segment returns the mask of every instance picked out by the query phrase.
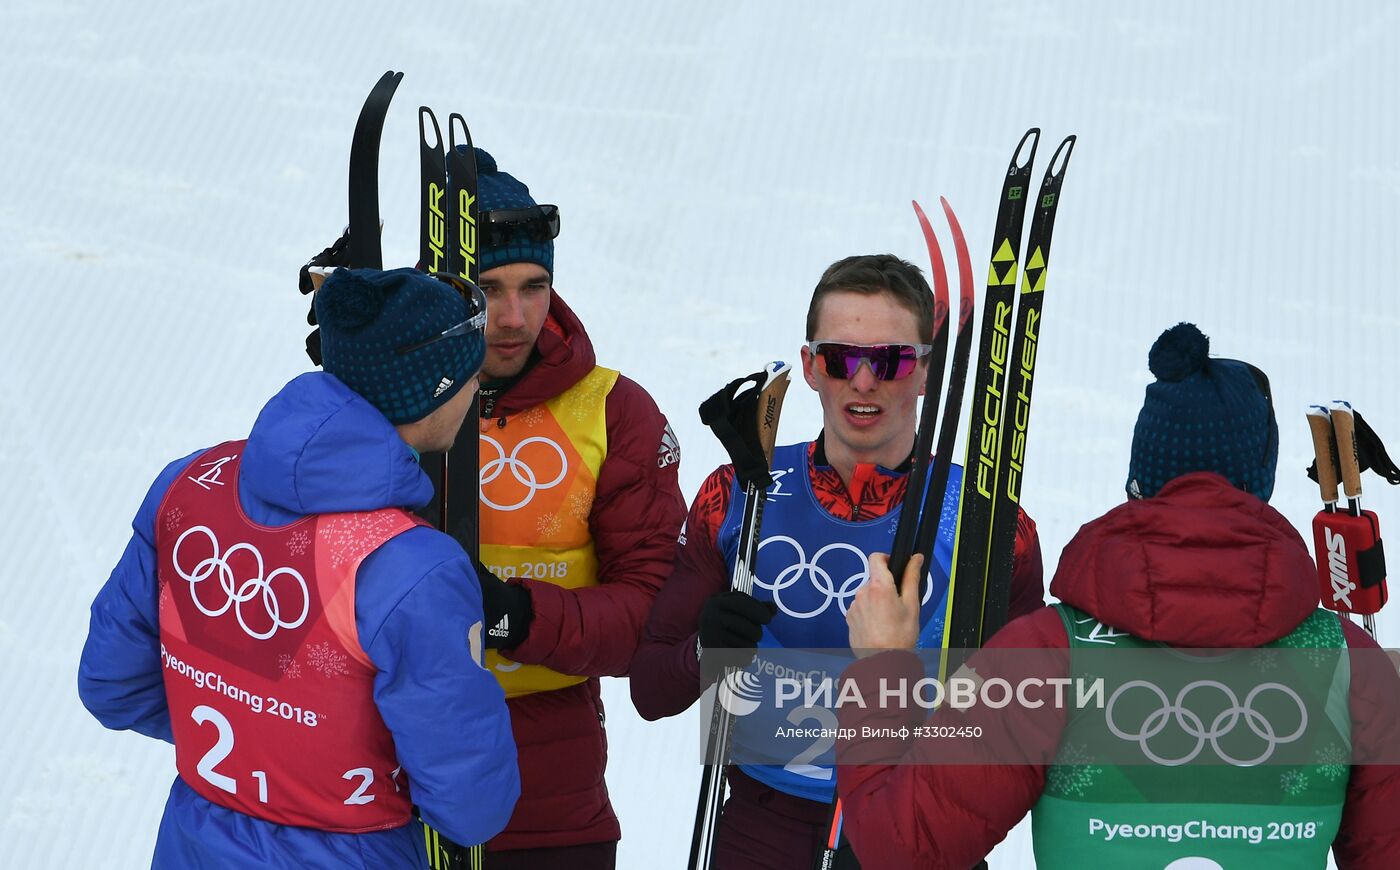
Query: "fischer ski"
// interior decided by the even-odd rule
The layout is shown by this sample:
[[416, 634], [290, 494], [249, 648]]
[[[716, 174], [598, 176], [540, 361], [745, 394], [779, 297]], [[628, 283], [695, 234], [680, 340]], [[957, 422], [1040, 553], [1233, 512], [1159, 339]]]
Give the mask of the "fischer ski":
[[[744, 487], [744, 505], [736, 560], [731, 576], [731, 589], [751, 594], [764, 505], [768, 488], [772, 485], [771, 464], [783, 399], [788, 386], [791, 367], [784, 362], [771, 362], [761, 372], [733, 381], [704, 402], [700, 408], [701, 421], [712, 429], [725, 448]], [[712, 863], [715, 838], [725, 792], [725, 770], [734, 720], [720, 700], [720, 693], [737, 672], [727, 666], [717, 681], [705, 751], [705, 761], [690, 850], [689, 870], [708, 870]]]
[[[476, 167], [463, 118], [454, 112], [449, 118], [449, 146], [444, 153], [444, 140], [436, 117], [428, 106], [419, 107], [420, 162], [420, 229], [419, 268], [427, 273], [450, 272], [476, 284]], [[466, 438], [460, 437], [448, 453], [423, 454], [419, 462], [434, 484], [433, 498], [419, 514], [457, 540], [475, 563], [479, 554], [478, 433], [472, 430]], [[465, 847], [448, 840], [425, 822], [423, 826], [430, 870], [480, 870], [484, 865], [484, 843]], [[457, 150], [456, 127], [461, 126], [468, 151], [464, 154]], [[474, 399], [466, 420], [479, 420], [479, 399]]]
[[[454, 113], [449, 116], [449, 136], [446, 163], [448, 182], [446, 270], [475, 284], [479, 281], [478, 237], [478, 177], [475, 156], [469, 131], [462, 115]], [[460, 435], [446, 457], [440, 488], [446, 503], [441, 528], [458, 540], [474, 560], [479, 556], [480, 504], [480, 449], [479, 426], [481, 403], [479, 393], [473, 400], [466, 419], [473, 422], [473, 431]]]
[[[447, 269], [448, 233], [450, 224], [447, 216], [448, 180], [444, 151], [444, 142], [436, 116], [428, 106], [419, 106], [420, 170], [420, 233], [418, 268], [426, 273], [433, 274]], [[446, 456], [441, 453], [426, 453], [420, 456], [420, 466], [434, 484], [432, 499], [419, 511], [419, 515], [439, 529], [445, 530], [447, 525], [447, 502], [444, 491]]]

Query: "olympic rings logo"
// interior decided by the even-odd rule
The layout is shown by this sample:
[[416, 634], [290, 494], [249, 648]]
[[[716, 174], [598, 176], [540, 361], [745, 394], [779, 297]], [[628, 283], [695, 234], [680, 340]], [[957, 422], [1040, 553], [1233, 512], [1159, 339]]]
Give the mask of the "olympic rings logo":
[[[302, 625], [309, 613], [310, 599], [307, 583], [300, 573], [290, 567], [279, 568], [264, 576], [265, 569], [262, 554], [250, 543], [237, 543], [221, 554], [219, 542], [212, 530], [205, 526], [193, 526], [182, 533], [176, 541], [172, 557], [173, 566], [178, 575], [189, 583], [191, 598], [198, 609], [207, 616], [217, 618], [232, 608], [239, 624], [249, 637], [259, 640], [269, 639], [281, 628], [294, 629]], [[281, 576], [290, 577], [300, 588], [301, 612], [294, 620], [286, 621], [282, 619], [282, 605], [272, 583]], [[188, 571], [181, 565], [181, 547], [192, 534], [200, 534], [208, 539], [213, 552]], [[244, 617], [243, 605], [259, 598], [261, 607], [271, 621], [270, 627], [263, 632], [250, 627]], [[241, 582], [235, 579], [235, 573], [229, 562], [229, 558], [240, 552], [249, 553], [257, 566], [254, 576]], [[218, 582], [224, 600], [218, 607], [210, 608], [199, 598], [201, 585], [217, 572]]]
[[[847, 613], [850, 603], [869, 577], [869, 563], [866, 554], [856, 546], [845, 542], [835, 542], [824, 545], [808, 560], [801, 544], [789, 536], [777, 535], [764, 539], [758, 546], [759, 553], [772, 542], [788, 544], [796, 553], [795, 561], [780, 570], [770, 584], [755, 573], [753, 580], [755, 585], [771, 592], [773, 601], [782, 612], [794, 618], [805, 619], [819, 616], [835, 603], [843, 616]], [[854, 568], [838, 585], [831, 571], [836, 570], [838, 577], [843, 569], [826, 568], [820, 565], [829, 554], [844, 551], [854, 554], [855, 562], [846, 560], [849, 567]], [[798, 600], [812, 598], [812, 591], [822, 598], [804, 610]], [[921, 604], [928, 602], [932, 594], [932, 582], [926, 585]], [[793, 589], [800, 579], [809, 580], [810, 588], [806, 585]], [[794, 601], [784, 601], [784, 592]]]
[[[493, 448], [497, 456], [481, 466], [480, 473], [481, 501], [491, 508], [502, 511], [515, 511], [529, 504], [537, 492], [555, 487], [563, 481], [568, 469], [567, 457], [559, 445], [546, 437], [533, 436], [520, 441], [507, 456], [502, 445], [489, 436], [482, 434], [479, 439]], [[541, 443], [551, 448], [558, 457], [559, 471], [549, 482], [540, 482], [533, 468], [519, 457], [522, 450], [531, 443]], [[487, 485], [496, 480], [507, 469], [515, 481], [526, 489], [524, 496], [511, 504], [498, 504], [489, 497], [486, 491]]]
[[[1302, 699], [1290, 688], [1277, 682], [1263, 683], [1253, 688], [1246, 696], [1242, 704], [1229, 686], [1214, 680], [1197, 680], [1183, 687], [1171, 702], [1162, 689], [1144, 680], [1132, 680], [1118, 687], [1109, 698], [1105, 711], [1106, 723], [1113, 734], [1122, 740], [1138, 742], [1145, 757], [1162, 766], [1178, 766], [1194, 760], [1208, 743], [1220, 759], [1236, 767], [1251, 767], [1262, 763], [1272, 756], [1278, 746], [1295, 741], [1305, 733], [1308, 722], [1308, 711]], [[1160, 700], [1160, 707], [1146, 718], [1136, 733], [1129, 733], [1119, 728], [1113, 717], [1114, 707], [1124, 693], [1136, 687], [1146, 688]], [[1256, 697], [1267, 691], [1281, 691], [1296, 704], [1299, 712], [1299, 724], [1292, 733], [1280, 737], [1267, 718], [1252, 707]], [[1196, 746], [1180, 758], [1164, 758], [1151, 749], [1148, 742], [1163, 731], [1173, 719], [1187, 736], [1196, 739]], [[1240, 721], [1267, 746], [1258, 756], [1246, 759], [1235, 758], [1222, 749], [1218, 739], [1232, 732]], [[1194, 691], [1207, 688], [1219, 690], [1228, 700], [1229, 706], [1216, 715], [1207, 729], [1201, 717], [1185, 706], [1185, 699]]]

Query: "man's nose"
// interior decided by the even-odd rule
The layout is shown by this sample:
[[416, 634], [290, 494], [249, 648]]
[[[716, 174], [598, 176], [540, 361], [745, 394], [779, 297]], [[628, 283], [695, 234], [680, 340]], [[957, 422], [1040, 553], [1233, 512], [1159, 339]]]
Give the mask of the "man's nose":
[[488, 305], [488, 317], [491, 324], [500, 328], [509, 330], [524, 328], [523, 308], [518, 294], [508, 291], [499, 294], [489, 300]]
[[859, 392], [870, 392], [878, 387], [879, 380], [874, 374], [871, 361], [867, 358], [862, 358], [859, 362], [856, 372], [850, 379], [853, 389]]

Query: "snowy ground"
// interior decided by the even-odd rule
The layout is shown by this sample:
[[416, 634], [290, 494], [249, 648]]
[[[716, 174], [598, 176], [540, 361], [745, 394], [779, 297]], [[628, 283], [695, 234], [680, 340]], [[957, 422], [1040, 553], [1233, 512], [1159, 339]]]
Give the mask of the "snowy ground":
[[[91, 597], [117, 559], [144, 488], [167, 459], [245, 432], [262, 401], [306, 364], [296, 268], [342, 227], [349, 138], [362, 97], [385, 68], [405, 70], [381, 154], [386, 261], [411, 263], [415, 249], [416, 106], [465, 112], [477, 140], [563, 213], [556, 281], [599, 345], [599, 356], [651, 389], [681, 435], [687, 496], [722, 456], [693, 409], [717, 385], [774, 357], [795, 358], [807, 297], [823, 266], [845, 254], [889, 250], [921, 262], [924, 253], [907, 200], [950, 198], [968, 231], [980, 285], [1002, 171], [1023, 129], [1041, 124], [1049, 147], [1070, 131], [1080, 135], [1060, 208], [1044, 323], [1024, 502], [1039, 521], [1048, 567], [1077, 526], [1118, 502], [1151, 339], [1177, 319], [1197, 320], [1221, 354], [1252, 360], [1271, 374], [1284, 428], [1276, 504], [1302, 528], [1316, 509], [1316, 489], [1300, 474], [1311, 453], [1302, 411], [1308, 402], [1350, 397], [1383, 435], [1400, 438], [1392, 381], [1399, 362], [1395, 199], [1400, 187], [1392, 90], [1400, 72], [1391, 44], [1400, 10], [1386, 3], [891, 3], [879, 14], [853, 4], [783, 3], [378, 3], [192, 2], [163, 4], [7, 0], [0, 8], [0, 265], [5, 313], [0, 319], [0, 547], [8, 606], [0, 617], [0, 721], [10, 771], [0, 804], [0, 836], [8, 867], [143, 866], [174, 766], [167, 746], [101, 729], [78, 705], [73, 681]], [[623, 823], [622, 866], [675, 867], [683, 860], [697, 780], [694, 715], [655, 725], [637, 719], [621, 681], [608, 681], [612, 792]], [[784, 413], [789, 441], [813, 435], [820, 419], [814, 396], [798, 383]], [[1029, 831], [1022, 827], [993, 856], [995, 867], [1029, 866]], [[1395, 523], [1400, 496], [1373, 483], [1370, 504]], [[1383, 615], [1382, 641], [1400, 643], [1394, 614]]]

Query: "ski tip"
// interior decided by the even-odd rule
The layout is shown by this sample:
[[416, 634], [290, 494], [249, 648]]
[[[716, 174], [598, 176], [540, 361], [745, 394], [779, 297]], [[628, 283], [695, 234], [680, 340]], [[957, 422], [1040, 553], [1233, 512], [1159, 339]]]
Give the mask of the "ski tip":
[[1013, 153], [1011, 173], [1028, 173], [1032, 167], [1040, 136], [1041, 130], [1037, 127], [1032, 127], [1026, 131]]
[[1306, 415], [1312, 417], [1319, 417], [1326, 418], [1330, 417], [1330, 411], [1326, 406], [1314, 404], [1307, 407]]
[[1331, 412], [1339, 412], [1349, 414], [1353, 412], [1353, 408], [1350, 402], [1345, 400], [1334, 400], [1331, 404]]
[[1078, 136], [1071, 134], [1064, 139], [1057, 148], [1051, 160], [1047, 174], [1047, 178], [1057, 178], [1062, 175], [1067, 167], [1072, 151]]
[[788, 376], [791, 370], [791, 366], [787, 363], [783, 361], [772, 361], [766, 365], [764, 371], [766, 379], [766, 383], [770, 383], [776, 379]]
[[[455, 149], [458, 145], [463, 145], [470, 149], [473, 144], [469, 128], [462, 113], [452, 112], [449, 117], [449, 134], [451, 146]], [[459, 129], [461, 136], [457, 136]]]

